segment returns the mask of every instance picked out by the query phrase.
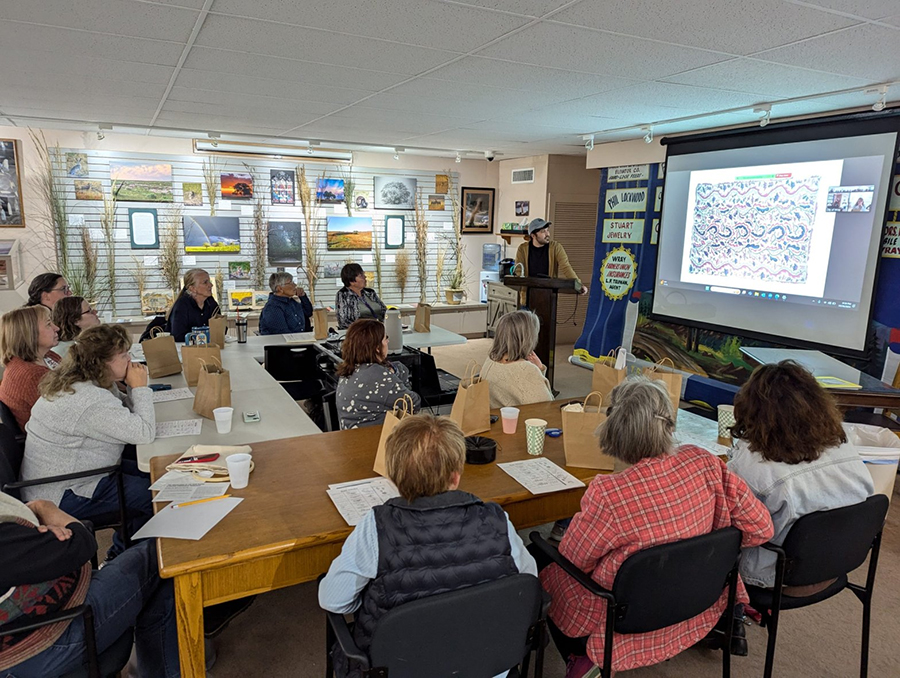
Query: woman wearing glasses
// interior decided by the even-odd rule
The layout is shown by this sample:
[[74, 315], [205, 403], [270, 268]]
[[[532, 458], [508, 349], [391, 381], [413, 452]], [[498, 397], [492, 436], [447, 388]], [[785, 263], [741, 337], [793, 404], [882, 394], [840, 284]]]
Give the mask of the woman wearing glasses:
[[43, 305], [50, 309], [61, 299], [72, 295], [72, 292], [64, 277], [57, 273], [42, 273], [34, 278], [28, 288], [28, 299], [25, 305], [28, 306]]
[[386, 306], [373, 289], [366, 287], [367, 279], [364, 271], [358, 263], [348, 263], [342, 268], [341, 277], [344, 287], [336, 293], [336, 312], [339, 329], [346, 329], [356, 320], [362, 318], [373, 318], [383, 322], [386, 314]]
[[74, 296], [61, 298], [52, 309], [52, 321], [59, 329], [59, 342], [54, 352], [64, 357], [69, 348], [76, 340], [79, 334], [83, 330], [100, 324], [97, 310], [93, 308], [89, 302], [82, 297]]

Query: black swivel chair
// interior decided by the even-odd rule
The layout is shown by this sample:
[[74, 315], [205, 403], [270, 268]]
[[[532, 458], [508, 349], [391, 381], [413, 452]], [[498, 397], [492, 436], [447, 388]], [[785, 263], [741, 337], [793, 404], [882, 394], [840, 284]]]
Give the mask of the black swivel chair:
[[24, 442], [25, 434], [22, 430], [9, 407], [0, 400], [0, 422], [8, 428], [15, 436], [19, 441]]
[[[591, 593], [606, 600], [606, 616], [604, 656], [601, 674], [604, 678], [611, 676], [614, 633], [627, 634], [651, 632], [691, 618], [710, 608], [721, 596], [724, 589], [729, 590], [726, 611], [734, 610], [740, 555], [741, 533], [737, 528], [727, 527], [707, 534], [646, 549], [633, 554], [619, 568], [611, 590], [605, 589], [563, 556], [536, 531], [529, 536], [535, 546]], [[723, 678], [730, 677], [730, 649], [733, 624], [727, 623], [723, 654]]]
[[350, 627], [342, 615], [326, 612], [326, 678], [333, 677], [332, 649], [336, 641], [346, 656], [360, 663], [364, 678], [448, 678], [454, 676], [491, 676], [521, 665], [521, 672], [512, 671], [510, 675], [527, 676], [531, 652], [536, 652], [534, 677], [542, 677], [545, 606], [539, 580], [531, 575], [517, 574], [487, 583], [420, 599], [394, 608], [379, 620], [372, 638], [368, 657], [355, 645]]
[[0, 490], [20, 500], [20, 490], [27, 487], [33, 487], [63, 481], [102, 475], [114, 475], [117, 483], [119, 510], [96, 517], [91, 521], [95, 529], [119, 529], [126, 548], [131, 544], [128, 526], [123, 475], [119, 464], [84, 471], [25, 481], [18, 481], [24, 453], [24, 445], [6, 425], [0, 423]]
[[[777, 554], [775, 585], [773, 589], [747, 586], [751, 605], [762, 615], [763, 625], [769, 630], [764, 674], [764, 678], [771, 678], [772, 674], [780, 611], [806, 607], [830, 598], [845, 589], [851, 590], [863, 604], [862, 638], [860, 668], [860, 678], [867, 678], [871, 604], [883, 526], [889, 505], [888, 497], [878, 494], [858, 504], [827, 511], [821, 511], [803, 516], [793, 524], [782, 546], [767, 544], [762, 547]], [[783, 595], [782, 586], [805, 586], [832, 580], [836, 580], [822, 591], [804, 598]], [[871, 551], [865, 587], [848, 582], [847, 574], [861, 566]]]
[[30, 632], [53, 623], [71, 620], [71, 623], [80, 623], [77, 618], [82, 616], [85, 627], [85, 649], [83, 667], [64, 674], [59, 678], [111, 678], [118, 675], [123, 670], [130, 658], [133, 642], [133, 629], [128, 629], [108, 648], [98, 655], [96, 643], [92, 611], [90, 605], [82, 605], [74, 608], [44, 615], [38, 620], [30, 620], [18, 623], [14, 622], [0, 627], [0, 637]]

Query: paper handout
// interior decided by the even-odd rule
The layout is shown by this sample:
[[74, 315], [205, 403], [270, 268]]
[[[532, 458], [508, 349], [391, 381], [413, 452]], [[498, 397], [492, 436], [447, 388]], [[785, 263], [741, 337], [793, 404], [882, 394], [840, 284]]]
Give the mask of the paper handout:
[[156, 439], [164, 438], [195, 435], [201, 434], [203, 419], [191, 419], [189, 420], [181, 420], [162, 422], [156, 422]]
[[153, 403], [167, 402], [184, 399], [190, 399], [194, 397], [194, 395], [188, 387], [158, 391], [153, 392]]
[[584, 483], [545, 457], [497, 464], [501, 469], [512, 477], [533, 494], [540, 494], [566, 490], [584, 486]]
[[150, 519], [132, 538], [136, 540], [155, 537], [199, 540], [228, 515], [244, 499], [235, 497], [228, 497], [189, 506], [179, 507], [174, 503], [167, 506]]
[[364, 480], [347, 482], [330, 486], [326, 491], [341, 515], [350, 526], [356, 526], [359, 522], [371, 508], [382, 504], [389, 499], [400, 495], [392, 481], [385, 478], [372, 478]]

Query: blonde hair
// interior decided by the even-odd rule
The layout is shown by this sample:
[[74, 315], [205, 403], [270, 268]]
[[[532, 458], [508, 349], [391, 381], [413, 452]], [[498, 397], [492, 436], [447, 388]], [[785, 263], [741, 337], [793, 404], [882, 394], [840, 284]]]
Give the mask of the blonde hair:
[[611, 391], [606, 421], [599, 426], [596, 433], [603, 452], [632, 465], [643, 459], [662, 456], [672, 450], [675, 425], [675, 413], [667, 390], [662, 382], [649, 380], [645, 377], [634, 377], [622, 382]]
[[424, 413], [418, 415], [408, 416], [399, 423], [386, 442], [385, 456], [387, 475], [396, 485], [401, 495], [410, 502], [418, 498], [437, 495], [447, 490], [452, 480], [453, 473], [462, 474], [465, 462], [465, 437], [457, 424], [448, 418]]
[[0, 319], [0, 355], [3, 365], [7, 365], [12, 359], [17, 357], [26, 362], [33, 362], [42, 357], [38, 354], [39, 346], [39, 335], [40, 323], [50, 317], [50, 310], [41, 304], [13, 309], [5, 314]]
[[493, 342], [489, 355], [490, 359], [496, 362], [505, 359], [509, 362], [524, 360], [533, 352], [537, 344], [540, 327], [540, 321], [537, 315], [528, 310], [516, 310], [501, 317], [497, 325]]
[[[208, 277], [209, 273], [205, 269], [197, 268], [187, 270], [183, 277], [182, 287], [177, 296], [176, 301], [186, 296], [191, 296], [189, 288], [196, 284], [197, 278], [200, 274], [206, 274]], [[170, 316], [174, 303], [168, 310], [166, 314], [167, 320]]]
[[50, 400], [61, 393], [74, 393], [73, 384], [90, 381], [103, 388], [109, 388], [114, 383], [107, 363], [121, 353], [129, 351], [132, 342], [125, 328], [120, 325], [101, 324], [83, 330], [78, 337], [78, 342], [70, 347], [59, 367], [46, 375], [40, 383], [39, 388], [41, 395]]

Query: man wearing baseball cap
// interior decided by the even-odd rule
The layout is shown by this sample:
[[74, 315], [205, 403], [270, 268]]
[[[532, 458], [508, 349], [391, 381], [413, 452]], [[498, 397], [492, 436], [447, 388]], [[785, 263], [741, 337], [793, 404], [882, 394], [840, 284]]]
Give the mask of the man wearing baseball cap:
[[548, 276], [552, 278], [575, 279], [581, 284], [580, 295], [588, 294], [588, 287], [583, 285], [570, 264], [566, 253], [562, 245], [555, 241], [551, 241], [549, 229], [551, 222], [536, 217], [528, 225], [529, 240], [521, 244], [516, 252], [515, 263], [523, 265], [525, 276]]

